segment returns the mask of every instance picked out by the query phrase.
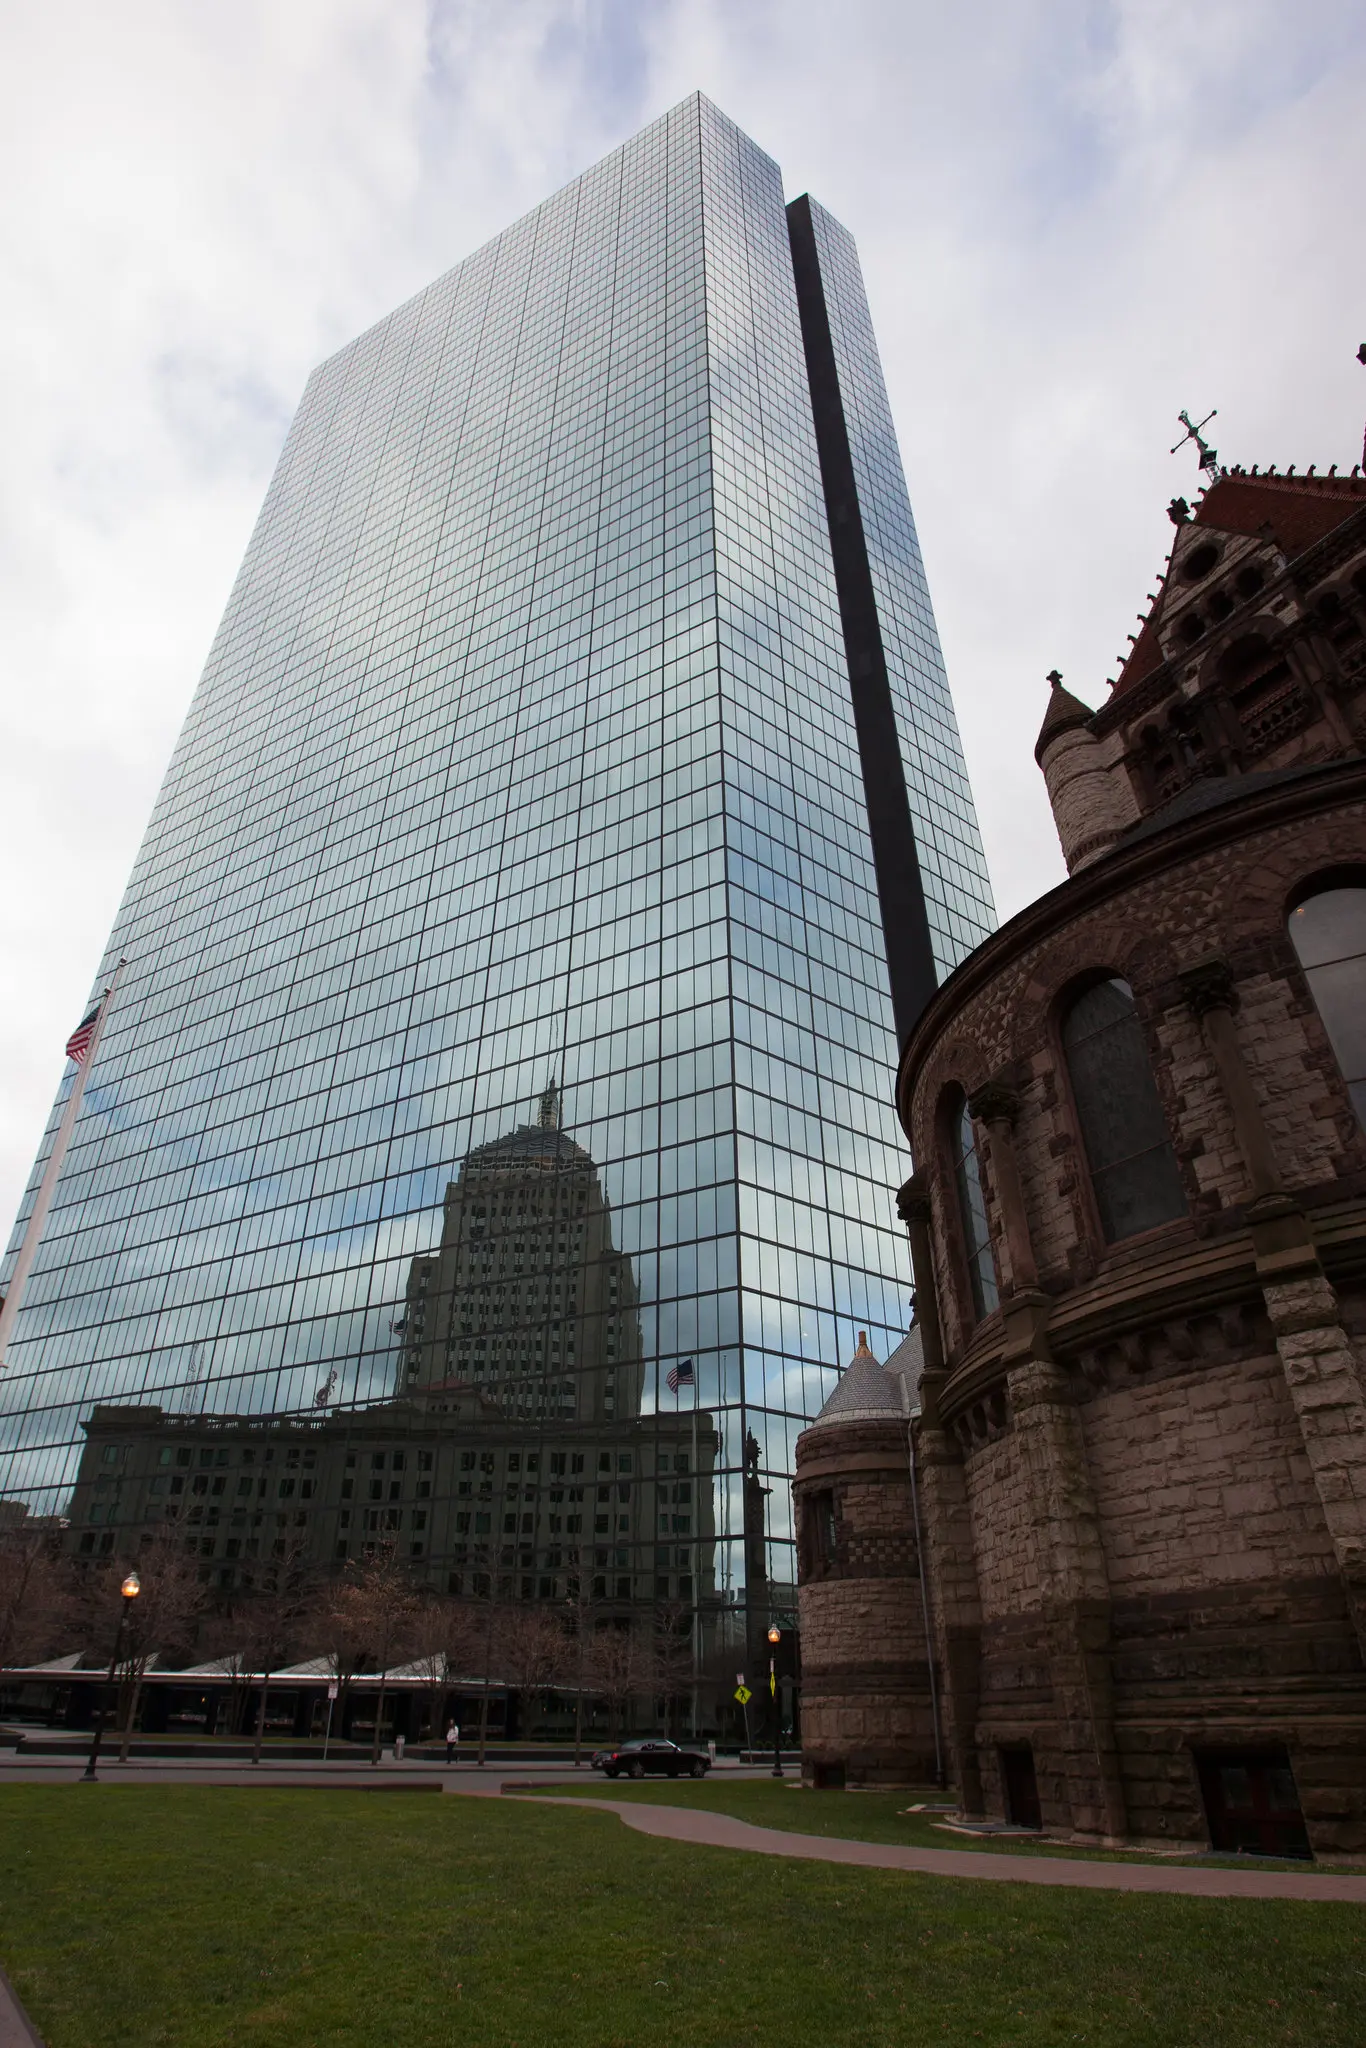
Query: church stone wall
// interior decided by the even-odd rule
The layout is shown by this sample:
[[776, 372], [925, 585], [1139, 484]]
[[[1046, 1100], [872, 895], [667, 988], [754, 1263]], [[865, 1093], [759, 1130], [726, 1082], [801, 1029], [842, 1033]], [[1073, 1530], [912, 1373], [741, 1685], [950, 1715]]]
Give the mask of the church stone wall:
[[1336, 1574], [1333, 1549], [1297, 1429], [1280, 1358], [1273, 1354], [1098, 1397], [1080, 1406], [1087, 1460], [1096, 1497], [1111, 1595], [1118, 1600], [1136, 1592], [1153, 1596], [1217, 1585]]
[[[966, 1805], [1005, 1812], [1003, 1753], [1029, 1750], [1045, 1825], [1097, 1839], [1209, 1840], [1200, 1773], [1223, 1755], [1288, 1759], [1311, 1845], [1325, 1854], [1366, 1854], [1366, 1189], [1366, 1140], [1287, 934], [1287, 906], [1306, 881], [1360, 863], [1366, 844], [1366, 769], [1346, 760], [1294, 790], [1286, 784], [1102, 857], [987, 943], [940, 996], [903, 1062], [901, 1109], [928, 1203], [932, 1285], [945, 1355], [921, 1384], [935, 1457], [958, 1457], [979, 1618], [940, 1643], [949, 1701], [945, 1736]], [[1113, 1245], [1103, 1239], [1059, 1033], [1069, 993], [1096, 974], [1123, 976], [1131, 987], [1188, 1214]], [[941, 1142], [941, 1106], [950, 1088], [977, 1104], [974, 1127], [1001, 1306], [979, 1322], [972, 1314], [952, 1170]], [[1012, 1406], [1028, 1383], [1039, 1429]]]
[[967, 1484], [984, 1623], [1039, 1608], [1043, 1596], [1032, 1528], [1033, 1506], [1028, 1476], [1020, 1456], [1020, 1438], [1013, 1432], [973, 1450], [967, 1460]]

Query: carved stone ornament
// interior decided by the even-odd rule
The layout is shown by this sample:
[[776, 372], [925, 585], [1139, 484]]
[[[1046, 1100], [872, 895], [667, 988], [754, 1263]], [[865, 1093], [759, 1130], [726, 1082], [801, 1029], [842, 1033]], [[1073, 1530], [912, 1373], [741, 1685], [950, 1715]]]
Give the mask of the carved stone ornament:
[[1185, 1000], [1198, 1017], [1203, 1017], [1211, 1011], [1222, 1008], [1231, 1012], [1237, 1008], [1237, 997], [1231, 970], [1227, 962], [1217, 957], [1210, 957], [1181, 972], [1179, 978]]
[[931, 1224], [931, 1205], [928, 1182], [922, 1174], [916, 1173], [898, 1190], [897, 1201], [898, 1214], [907, 1226], [917, 1223]]
[[986, 1083], [968, 1099], [969, 1114], [976, 1120], [988, 1125], [1003, 1121], [1013, 1126], [1020, 1109], [1020, 1099], [1016, 1090], [998, 1079]]

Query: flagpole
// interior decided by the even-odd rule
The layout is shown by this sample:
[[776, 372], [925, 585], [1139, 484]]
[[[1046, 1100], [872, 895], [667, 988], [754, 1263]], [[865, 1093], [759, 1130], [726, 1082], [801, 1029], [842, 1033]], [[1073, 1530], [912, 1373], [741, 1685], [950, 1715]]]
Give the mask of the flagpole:
[[0, 1311], [0, 1370], [6, 1369], [5, 1350], [39, 1246], [81, 1104], [86, 1082], [95, 1060], [103, 1030], [117, 985], [126, 962], [120, 959], [100, 1004], [84, 1060], [77, 1063], [77, 1074], [62, 1115]]
[[692, 1738], [695, 1743], [699, 1740], [700, 1675], [700, 1538], [702, 1505], [700, 1476], [698, 1468], [698, 1411], [700, 1400], [700, 1373], [695, 1359], [693, 1372], [694, 1402], [692, 1417], [691, 1470], [693, 1500], [692, 1589], [693, 1599], [692, 1640]]

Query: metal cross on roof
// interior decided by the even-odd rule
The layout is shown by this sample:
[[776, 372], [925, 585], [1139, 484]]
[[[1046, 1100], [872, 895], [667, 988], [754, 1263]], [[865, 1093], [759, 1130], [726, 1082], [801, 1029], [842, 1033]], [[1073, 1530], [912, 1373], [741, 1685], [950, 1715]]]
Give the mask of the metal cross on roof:
[[1204, 440], [1202, 431], [1217, 414], [1216, 407], [1200, 423], [1192, 423], [1187, 410], [1182, 409], [1177, 416], [1187, 431], [1169, 453], [1175, 454], [1189, 441], [1193, 440], [1199, 450], [1200, 466], [1213, 482], [1218, 473], [1217, 451]]

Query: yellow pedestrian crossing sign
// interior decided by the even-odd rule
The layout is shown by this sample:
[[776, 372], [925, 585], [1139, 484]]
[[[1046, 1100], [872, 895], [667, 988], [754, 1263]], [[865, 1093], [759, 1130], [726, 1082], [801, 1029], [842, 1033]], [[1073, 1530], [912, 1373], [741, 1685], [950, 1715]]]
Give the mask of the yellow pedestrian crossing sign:
[[733, 1696], [737, 1702], [743, 1706], [748, 1703], [752, 1696], [751, 1689], [742, 1684], [736, 1688]]

